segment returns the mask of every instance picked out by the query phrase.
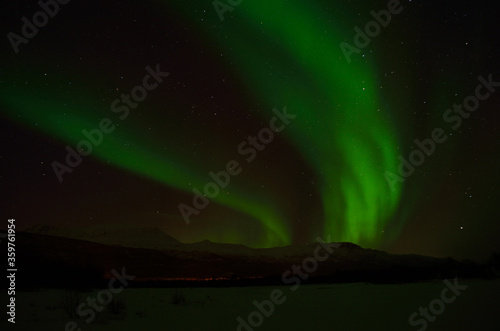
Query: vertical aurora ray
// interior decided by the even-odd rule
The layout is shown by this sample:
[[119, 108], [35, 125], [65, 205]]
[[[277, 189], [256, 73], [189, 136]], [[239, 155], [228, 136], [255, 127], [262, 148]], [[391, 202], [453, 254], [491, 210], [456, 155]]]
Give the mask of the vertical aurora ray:
[[[337, 240], [350, 241], [373, 247], [380, 243], [381, 234], [397, 207], [401, 192], [400, 186], [392, 192], [383, 175], [386, 170], [397, 173], [398, 158], [396, 133], [387, 116], [380, 112], [379, 97], [377, 92], [376, 71], [372, 64], [364, 60], [347, 63], [338, 45], [342, 41], [350, 41], [354, 33], [341, 30], [347, 25], [333, 22], [342, 22], [328, 14], [323, 13], [311, 3], [263, 1], [247, 1], [234, 9], [234, 14], [227, 17], [222, 24], [214, 19], [203, 26], [222, 26], [215, 36], [225, 54], [229, 54], [236, 71], [240, 73], [252, 91], [256, 91], [269, 105], [288, 104], [290, 112], [297, 115], [297, 119], [285, 133], [315, 170], [322, 183], [321, 188], [325, 219], [323, 235], [330, 235]], [[397, 233], [385, 234], [394, 237]]]

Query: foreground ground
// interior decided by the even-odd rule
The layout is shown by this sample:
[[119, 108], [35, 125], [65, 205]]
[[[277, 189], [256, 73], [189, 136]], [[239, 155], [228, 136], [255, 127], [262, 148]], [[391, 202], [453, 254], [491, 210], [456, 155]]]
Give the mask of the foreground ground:
[[[410, 315], [421, 307], [428, 307], [431, 301], [440, 298], [445, 285], [442, 281], [396, 285], [377, 285], [361, 283], [345, 284], [302, 285], [293, 292], [291, 286], [271, 287], [213, 288], [186, 288], [180, 290], [177, 304], [172, 303], [176, 289], [142, 289], [128, 288], [114, 297], [124, 303], [124, 307], [117, 307], [115, 316], [107, 310], [96, 314], [96, 318], [88, 325], [83, 319], [72, 318], [62, 309], [61, 295], [65, 291], [55, 290], [46, 290], [16, 293], [17, 308], [16, 324], [6, 328], [16, 330], [64, 330], [67, 321], [76, 321], [83, 331], [90, 330], [237, 330], [239, 316], [246, 320], [249, 314], [257, 309], [252, 302], [269, 299], [273, 290], [280, 289], [286, 298], [283, 303], [275, 306], [274, 311], [269, 317], [264, 317], [261, 325], [253, 330], [399, 330], [419, 330], [423, 325], [411, 326], [408, 321]], [[467, 286], [452, 303], [444, 304], [444, 311], [428, 324], [427, 330], [499, 330], [498, 311], [498, 300], [500, 293], [500, 280], [465, 280], [458, 283]], [[81, 294], [83, 299], [97, 296], [95, 291]], [[5, 326], [5, 312], [1, 324]]]

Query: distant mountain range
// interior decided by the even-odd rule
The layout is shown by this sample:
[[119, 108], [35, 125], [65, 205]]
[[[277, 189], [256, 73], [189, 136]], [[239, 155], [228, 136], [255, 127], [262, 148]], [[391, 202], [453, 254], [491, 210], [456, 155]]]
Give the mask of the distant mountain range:
[[[281, 284], [284, 272], [291, 271], [294, 265], [303, 268], [306, 260], [310, 269], [317, 252], [322, 249], [321, 255], [325, 256], [327, 248], [318, 248], [318, 243], [304, 245], [259, 249], [250, 248], [243, 245], [223, 244], [206, 241], [190, 244], [181, 243], [157, 228], [126, 225], [103, 225], [81, 228], [58, 228], [42, 225], [37, 225], [16, 234], [16, 252], [21, 278], [18, 283], [20, 287], [82, 287], [103, 285], [104, 280], [111, 277], [111, 270], [126, 270], [127, 274], [135, 275], [135, 286], [145, 286], [154, 281], [157, 286], [170, 286], [172, 282], [187, 282], [206, 285], [224, 285]], [[360, 282], [393, 283], [419, 281], [440, 278], [469, 277], [493, 277], [490, 266], [467, 262], [460, 262], [451, 258], [437, 258], [418, 255], [396, 255], [377, 250], [363, 248], [351, 243], [329, 243], [322, 246], [328, 246], [331, 253], [325, 261], [317, 261], [317, 267], [306, 277], [308, 282]]]

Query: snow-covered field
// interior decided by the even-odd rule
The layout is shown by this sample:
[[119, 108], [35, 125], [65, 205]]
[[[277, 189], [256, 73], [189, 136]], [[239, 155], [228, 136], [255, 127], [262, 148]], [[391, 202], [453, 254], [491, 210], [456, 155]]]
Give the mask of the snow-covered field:
[[[247, 320], [249, 314], [257, 310], [252, 302], [269, 299], [273, 290], [281, 290], [284, 295], [278, 299], [283, 303], [274, 306], [274, 312], [268, 317], [264, 317], [261, 326], [251, 328], [257, 330], [393, 330], [419, 330], [421, 326], [410, 326], [408, 320], [410, 315], [421, 307], [428, 307], [431, 301], [440, 298], [445, 284], [441, 281], [399, 285], [377, 285], [361, 283], [345, 284], [302, 285], [293, 292], [291, 286], [271, 287], [211, 288], [181, 288], [186, 304], [173, 304], [171, 299], [176, 289], [140, 289], [128, 288], [115, 296], [125, 302], [126, 314], [123, 320], [106, 316], [106, 312], [98, 313], [92, 323], [86, 324], [84, 320], [70, 319], [63, 310], [59, 307], [61, 290], [43, 290], [32, 292], [18, 292], [16, 296], [17, 308], [16, 324], [7, 329], [24, 330], [65, 330], [66, 323], [72, 320], [78, 323], [82, 330], [237, 330], [237, 316]], [[474, 330], [500, 330], [500, 322], [498, 318], [500, 291], [500, 280], [465, 280], [458, 283], [468, 286], [453, 302], [445, 304], [443, 312], [428, 326], [427, 330]], [[95, 297], [96, 292], [83, 294], [84, 298], [88, 296]], [[3, 312], [2, 325], [7, 321]], [[240, 330], [251, 330], [245, 327]]]

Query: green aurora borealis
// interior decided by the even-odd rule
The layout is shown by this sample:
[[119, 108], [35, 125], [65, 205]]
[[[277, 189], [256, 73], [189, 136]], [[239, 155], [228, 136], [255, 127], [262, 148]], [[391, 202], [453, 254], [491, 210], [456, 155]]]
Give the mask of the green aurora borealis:
[[[377, 93], [377, 83], [374, 77], [376, 69], [369, 63], [357, 61], [348, 65], [338, 45], [351, 35], [341, 30], [341, 24], [332, 27], [318, 9], [310, 4], [277, 2], [254, 1], [247, 3], [239, 20], [224, 20], [229, 35], [218, 42], [231, 56], [249, 89], [256, 91], [271, 106], [274, 100], [286, 101], [299, 119], [286, 133], [314, 169], [321, 182], [321, 192], [325, 218], [322, 236], [330, 235], [338, 240], [376, 245], [379, 231], [390, 218], [396, 207], [401, 191], [400, 187], [392, 192], [381, 174], [384, 169], [394, 172], [397, 166], [397, 132], [388, 119], [379, 112], [379, 97]], [[267, 64], [276, 68], [271, 78], [266, 77]], [[258, 36], [263, 24], [267, 27], [265, 35], [251, 39], [247, 36]], [[263, 48], [267, 53], [255, 52]], [[305, 83], [312, 80], [312, 87]], [[328, 42], [322, 42], [322, 38], [327, 38]], [[301, 72], [295, 73], [298, 67]]]
[[[408, 202], [402, 204], [406, 182], [391, 189], [383, 175], [387, 171], [398, 174], [399, 156], [408, 154], [414, 137], [423, 137], [430, 131], [405, 124], [404, 107], [417, 107], [402, 98], [421, 94], [423, 90], [406, 92], [403, 85], [414, 87], [419, 72], [407, 73], [408, 82], [398, 85], [393, 82], [391, 93], [384, 85], [383, 78], [390, 61], [384, 58], [391, 38], [399, 40], [399, 28], [410, 4], [402, 0], [403, 12], [393, 18], [361, 53], [352, 55], [352, 63], [347, 62], [339, 45], [342, 41], [353, 44], [354, 26], [362, 26], [371, 18], [368, 11], [385, 9], [386, 3], [364, 6], [362, 19], [348, 5], [286, 1], [244, 0], [221, 21], [210, 2], [194, 1], [187, 4], [156, 0], [141, 15], [150, 14], [152, 22], [116, 17], [97, 17], [87, 37], [75, 37], [80, 28], [65, 29], [52, 26], [44, 28], [11, 59], [15, 65], [3, 69], [3, 82], [0, 104], [7, 119], [44, 135], [58, 149], [44, 164], [52, 185], [77, 186], [91, 159], [99, 160], [100, 166], [92, 164], [89, 169], [112, 168], [138, 177], [162, 195], [151, 209], [137, 210], [137, 214], [158, 215], [180, 240], [211, 240], [217, 242], [240, 243], [256, 247], [267, 247], [314, 241], [318, 236], [336, 241], [350, 241], [366, 247], [379, 248], [398, 239], [417, 198], [410, 193]], [[177, 205], [181, 203], [191, 204], [194, 188], [202, 189], [210, 181], [209, 172], [222, 170], [230, 159], [237, 159], [243, 169], [242, 174], [232, 177], [229, 186], [209, 202], [209, 207], [192, 218], [188, 226], [182, 220]], [[81, 131], [95, 129], [102, 118], [109, 118], [117, 125], [72, 173], [66, 173], [60, 185], [50, 165], [52, 161], [64, 162], [66, 144], [74, 147], [84, 138]], [[274, 109], [284, 108], [297, 117], [250, 163], [236, 151], [238, 144], [268, 125]], [[142, 81], [146, 67], [157, 65], [170, 75], [123, 119], [109, 108], [113, 101]], [[440, 99], [440, 81], [453, 79], [440, 73], [441, 77], [426, 93], [435, 96], [427, 99], [433, 106], [430, 128], [442, 122], [438, 114], [451, 103]], [[51, 24], [69, 27], [73, 24], [70, 18], [56, 17]], [[206, 76], [203, 87], [182, 83]], [[311, 176], [310, 180], [298, 183], [297, 172]], [[405, 62], [417, 57], [410, 48], [405, 55]], [[294, 210], [300, 210], [302, 223], [298, 225]], [[224, 99], [216, 108], [209, 98]], [[456, 84], [456, 90], [461, 94], [465, 84]], [[441, 153], [451, 155], [451, 143]], [[413, 186], [414, 192], [423, 190], [425, 185]], [[56, 32], [61, 40], [49, 42]], [[293, 206], [301, 201], [312, 206]], [[59, 51], [51, 53], [56, 44]], [[204, 65], [205, 71], [196, 73]]]

